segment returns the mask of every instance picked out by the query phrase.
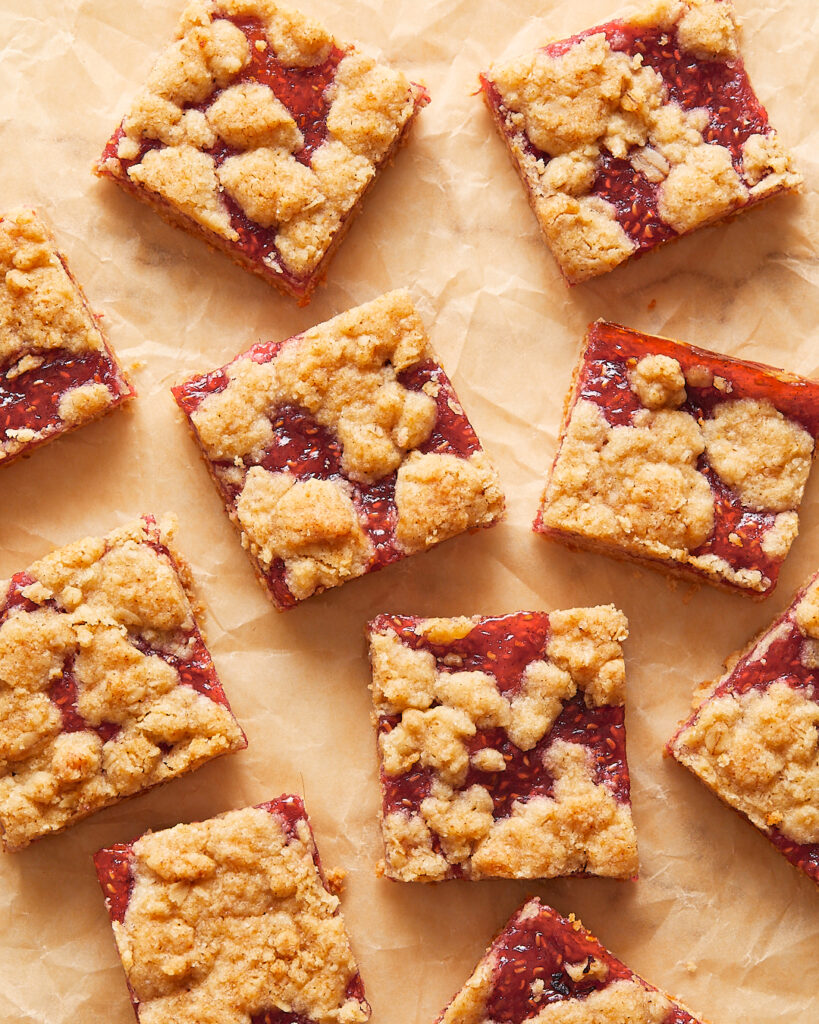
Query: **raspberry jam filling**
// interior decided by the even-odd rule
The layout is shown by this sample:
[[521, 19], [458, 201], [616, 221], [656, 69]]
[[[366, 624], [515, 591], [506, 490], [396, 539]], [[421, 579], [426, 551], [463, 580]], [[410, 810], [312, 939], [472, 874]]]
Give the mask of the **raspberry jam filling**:
[[[590, 752], [594, 782], [606, 785], [620, 803], [629, 802], [630, 784], [625, 752], [624, 708], [612, 705], [588, 709], [582, 692], [564, 703], [563, 709], [548, 733], [530, 751], [522, 751], [513, 744], [502, 728], [481, 729], [467, 742], [470, 755], [486, 747], [501, 751], [507, 766], [502, 772], [485, 772], [471, 766], [461, 789], [477, 784], [487, 789], [493, 801], [493, 816], [496, 820], [510, 816], [515, 800], [525, 802], [533, 796], [554, 796], [554, 780], [542, 763], [545, 752], [557, 740], [580, 743]], [[438, 644], [417, 630], [419, 619], [407, 616], [379, 616], [370, 625], [372, 633], [392, 628], [404, 644], [415, 650], [429, 650], [435, 658], [437, 671], [481, 671], [493, 674], [500, 692], [512, 697], [519, 690], [527, 664], [546, 657], [550, 623], [546, 613], [517, 613], [482, 620], [463, 637]], [[421, 767], [393, 777], [382, 770], [383, 814], [417, 808], [431, 790], [434, 774], [430, 768]], [[379, 733], [389, 733], [401, 721], [401, 715], [382, 715], [379, 722]]]
[[[714, 408], [723, 402], [743, 398], [768, 401], [783, 415], [796, 422], [815, 438], [819, 432], [819, 384], [805, 380], [782, 380], [772, 369], [747, 361], [725, 359], [706, 351], [660, 338], [642, 335], [610, 323], [596, 323], [591, 328], [573, 400], [584, 399], [595, 403], [611, 426], [633, 425], [635, 413], [644, 408], [630, 385], [630, 372], [645, 355], [654, 354], [668, 355], [679, 363], [686, 377], [707, 374], [721, 386], [695, 386], [686, 381], [687, 400], [678, 408], [700, 422], [713, 416]], [[708, 480], [714, 500], [714, 533], [705, 543], [693, 551], [693, 555], [716, 554], [735, 568], [759, 569], [772, 583], [776, 583], [782, 558], [766, 554], [761, 545], [774, 525], [777, 513], [744, 506], [737, 495], [716, 475], [703, 452], [696, 467]]]
[[0, 437], [7, 436], [10, 430], [29, 429], [36, 432], [53, 433], [64, 424], [58, 410], [60, 401], [67, 391], [79, 386], [97, 383], [105, 384], [111, 394], [111, 405], [131, 391], [123, 382], [116, 366], [106, 352], [89, 352], [79, 355], [62, 350], [45, 355], [45, 362], [37, 368], [28, 370], [10, 379], [7, 367], [0, 378]]
[[[298, 406], [277, 406], [270, 414], [275, 436], [274, 442], [255, 463], [272, 472], [288, 471], [299, 479], [343, 480], [349, 485], [362, 528], [372, 543], [373, 551], [366, 572], [376, 571], [402, 558], [404, 553], [394, 540], [398, 515], [395, 500], [396, 472], [369, 484], [348, 480], [342, 470], [342, 447], [333, 433], [317, 423], [309, 412]], [[454, 390], [442, 368], [431, 360], [426, 360], [397, 374], [397, 381], [408, 390], [433, 392], [438, 414], [430, 435], [416, 450], [422, 453], [449, 454], [464, 458], [480, 450], [480, 443], [457, 400]], [[205, 397], [223, 391], [229, 381], [225, 367], [173, 388], [175, 400], [189, 418]], [[279, 607], [293, 607], [297, 602], [286, 585], [286, 565], [277, 558], [263, 576]], [[225, 474], [234, 464], [208, 460], [212, 474], [228, 509], [235, 509], [242, 487], [225, 479]], [[258, 362], [270, 362], [282, 346], [298, 340], [298, 336], [288, 342], [256, 344], [246, 355]]]
[[662, 78], [670, 99], [686, 110], [704, 107], [709, 113], [709, 123], [703, 131], [705, 142], [720, 145], [730, 150], [736, 171], [742, 174], [742, 147], [753, 134], [768, 134], [770, 130], [767, 114], [755, 95], [741, 59], [729, 60], [704, 60], [680, 49], [675, 30], [669, 33], [657, 28], [636, 28], [623, 22], [614, 22], [604, 27], [611, 49], [625, 52], [632, 56], [641, 55], [644, 65], [652, 67]]
[[[614, 957], [590, 935], [571, 921], [562, 918], [548, 908], [541, 908], [540, 913], [530, 917], [515, 916], [492, 947], [494, 966], [492, 985], [486, 1004], [486, 1017], [501, 1024], [519, 1024], [538, 1015], [545, 1006], [568, 1000], [581, 1000], [619, 980], [639, 980], [627, 967]], [[694, 1017], [675, 1005], [664, 1018], [662, 1024], [699, 1024]], [[588, 974], [576, 981], [567, 973], [566, 964], [576, 965], [585, 963]], [[595, 959], [605, 964], [608, 970], [604, 980], [592, 974], [590, 969]], [[535, 982], [543, 982], [542, 991], [539, 984], [533, 989]]]
[[[680, 48], [675, 30], [667, 32], [658, 28], [636, 27], [622, 21], [614, 21], [544, 47], [544, 52], [553, 58], [562, 56], [588, 37], [604, 33], [612, 50], [640, 56], [644, 65], [653, 68], [663, 80], [667, 102], [675, 102], [685, 110], [704, 108], [708, 113], [708, 123], [703, 132], [705, 142], [722, 146], [730, 151], [735, 169], [742, 176], [742, 149], [747, 139], [756, 134], [768, 135], [770, 130], [767, 114], [754, 93], [742, 61], [702, 60]], [[598, 171], [589, 194], [601, 197], [613, 205], [618, 222], [640, 251], [646, 251], [676, 236], [677, 232], [661, 219], [658, 211], [659, 183], [653, 183], [626, 159], [617, 159], [604, 150], [599, 159]], [[506, 110], [499, 92], [489, 78], [481, 76], [482, 89], [505, 134], [511, 134], [505, 122]], [[526, 138], [526, 147], [529, 153], [548, 163], [551, 158]]]
[[304, 138], [304, 148], [294, 155], [304, 164], [309, 164], [311, 154], [323, 143], [327, 135], [327, 121], [330, 105], [325, 93], [336, 77], [336, 68], [348, 52], [334, 45], [323, 63], [306, 67], [289, 67], [275, 56], [267, 41], [262, 22], [258, 19], [228, 18], [248, 37], [250, 60], [233, 84], [256, 82], [268, 86], [294, 119]]

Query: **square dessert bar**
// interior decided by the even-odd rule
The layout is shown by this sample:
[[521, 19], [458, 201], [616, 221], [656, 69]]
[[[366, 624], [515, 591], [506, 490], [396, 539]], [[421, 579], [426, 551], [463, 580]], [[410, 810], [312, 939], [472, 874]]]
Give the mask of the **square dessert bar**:
[[19, 850], [35, 840], [60, 831], [93, 812], [194, 769], [214, 757], [247, 746], [244, 734], [234, 719], [201, 634], [191, 597], [189, 569], [171, 546], [169, 527], [147, 516], [102, 538], [88, 538], [56, 550], [0, 586], [0, 832], [6, 850]]
[[631, 257], [780, 193], [797, 190], [802, 181], [752, 88], [739, 53], [736, 21], [731, 0], [655, 0], [629, 20], [616, 20], [493, 68], [480, 77], [484, 97], [521, 178], [543, 234], [569, 284], [578, 283], [608, 271]]
[[625, 673], [621, 644], [628, 634], [625, 616], [611, 606], [552, 612], [522, 612], [495, 617], [434, 619], [381, 615], [368, 626], [382, 794], [381, 822], [386, 856], [383, 873], [400, 881], [435, 881], [452, 878], [546, 878], [569, 875], [595, 875], [626, 879], [636, 876], [638, 866], [625, 747], [624, 707]]
[[422, 323], [406, 291], [390, 293], [283, 342], [259, 343], [224, 367], [173, 388], [174, 396], [187, 418], [231, 519], [239, 529], [260, 581], [281, 611], [312, 595], [379, 568], [475, 527], [490, 526], [503, 516], [504, 502], [497, 477], [442, 368], [436, 363]]
[[630, 970], [591, 935], [573, 914], [566, 919], [534, 897], [516, 912], [481, 960], [472, 976], [439, 1018], [436, 1024], [496, 1024], [524, 1024], [627, 1024], [703, 1024], [692, 1013]]
[[747, 647], [727, 661], [725, 674], [696, 693], [693, 714], [681, 725], [665, 751], [702, 780], [722, 800], [750, 820], [788, 860], [819, 884], [819, 659], [819, 573], [802, 588], [786, 611]]
[[135, 392], [121, 369], [84, 296], [41, 218], [33, 210], [19, 209], [0, 216], [0, 428], [0, 466], [46, 442], [100, 417], [133, 396]]
[[766, 366], [722, 355], [599, 321], [590, 327], [568, 399], [557, 454], [534, 529], [573, 548], [585, 548], [634, 561], [677, 575], [691, 576], [733, 591], [767, 594], [775, 587], [780, 568], [798, 532], [798, 512], [814, 454], [819, 425], [819, 383]]
[[370, 1010], [338, 907], [339, 871], [324, 876], [304, 806], [298, 796], [283, 796], [264, 804], [232, 811], [199, 823], [184, 824], [99, 851], [94, 859], [138, 1022], [154, 1024], [355, 1024], [369, 1020]]
[[228, 254], [239, 264], [297, 298], [307, 302], [368, 189], [397, 150], [419, 110], [429, 101], [426, 91], [398, 72], [361, 54], [354, 45], [337, 41], [318, 23], [272, 0], [193, 0], [181, 15], [176, 41], [164, 51], [131, 108], [103, 152], [95, 171], [155, 208], [160, 215]]

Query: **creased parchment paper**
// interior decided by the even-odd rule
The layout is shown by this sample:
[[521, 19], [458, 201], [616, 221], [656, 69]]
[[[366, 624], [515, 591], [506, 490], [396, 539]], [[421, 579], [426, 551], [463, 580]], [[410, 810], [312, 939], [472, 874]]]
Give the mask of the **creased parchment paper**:
[[[428, 85], [432, 98], [407, 146], [379, 183], [331, 267], [329, 283], [304, 310], [90, 174], [90, 167], [174, 27], [183, 0], [3, 0], [0, 11], [0, 191], [3, 207], [27, 202], [42, 207], [125, 364], [138, 364], [134, 405], [0, 472], [0, 578], [14, 572], [56, 545], [106, 530], [144, 511], [179, 513], [178, 544], [191, 560], [207, 609], [210, 646], [233, 707], [249, 736], [249, 749], [0, 861], [0, 1022], [128, 1024], [133, 1015], [90, 857], [101, 846], [295, 790], [305, 795], [324, 861], [349, 872], [343, 907], [377, 1024], [431, 1024], [511, 912], [531, 893], [577, 915], [622, 959], [717, 1024], [814, 1024], [819, 1018], [817, 971], [819, 892], [753, 830], [661, 752], [699, 681], [719, 673], [722, 659], [772, 619], [819, 561], [819, 472], [814, 472], [803, 508], [801, 529], [774, 596], [763, 602], [667, 582], [661, 575], [553, 546], [529, 531], [553, 451], [562, 403], [585, 326], [597, 316], [819, 376], [818, 298], [819, 178], [819, 17], [815, 0], [738, 0], [749, 72], [786, 144], [794, 147], [808, 183], [804, 197], [781, 199], [574, 290], [567, 290], [540, 238], [520, 185], [475, 91], [478, 71], [497, 60], [609, 19], [615, 9], [601, 0], [300, 0], [343, 38], [356, 38]], [[627, 730], [641, 862], [640, 881], [450, 882], [431, 888], [378, 881], [377, 781], [362, 626], [381, 610], [442, 616], [607, 603], [616, 603], [629, 615]], [[213, 369], [258, 339], [280, 339], [399, 285], [412, 288], [468, 413], [499, 468], [509, 502], [508, 521], [493, 530], [460, 539], [279, 615], [264, 598], [169, 394], [168, 386], [195, 371]]]

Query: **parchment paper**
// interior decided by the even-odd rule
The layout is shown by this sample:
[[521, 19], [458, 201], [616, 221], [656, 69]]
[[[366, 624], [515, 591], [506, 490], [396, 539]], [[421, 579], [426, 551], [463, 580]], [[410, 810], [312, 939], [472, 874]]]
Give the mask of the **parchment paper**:
[[[774, 596], [761, 604], [705, 587], [697, 590], [598, 556], [571, 553], [530, 533], [578, 346], [587, 323], [599, 316], [809, 375], [819, 375], [817, 312], [819, 14], [814, 0], [738, 0], [751, 79], [786, 143], [795, 148], [808, 185], [805, 197], [781, 199], [569, 292], [542, 242], [518, 181], [475, 90], [477, 72], [492, 62], [609, 19], [614, 5], [601, 0], [300, 0], [343, 38], [358, 39], [427, 84], [433, 97], [408, 145], [378, 185], [331, 267], [329, 283], [304, 310], [90, 174], [90, 166], [173, 30], [182, 0], [3, 0], [0, 21], [0, 191], [3, 206], [34, 203], [48, 214], [74, 270], [126, 364], [137, 364], [135, 405], [0, 471], [0, 579], [56, 545], [110, 528], [146, 510], [180, 514], [179, 545], [191, 561], [207, 607], [210, 646], [235, 712], [249, 734], [249, 750], [93, 818], [62, 836], [0, 859], [0, 1021], [59, 1024], [132, 1022], [126, 988], [89, 856], [101, 846], [295, 790], [305, 795], [324, 861], [349, 871], [343, 907], [377, 1024], [431, 1024], [511, 912], [531, 893], [577, 914], [620, 958], [718, 1024], [816, 1022], [819, 892], [753, 830], [661, 752], [699, 681], [718, 674], [723, 658], [771, 620], [819, 561], [819, 472], [814, 472], [803, 508], [801, 529]], [[378, 791], [362, 626], [381, 610], [448, 616], [611, 602], [629, 614], [627, 730], [641, 861], [640, 881], [450, 882], [431, 888], [376, 880]], [[277, 615], [263, 596], [167, 389], [194, 371], [212, 369], [259, 339], [283, 338], [396, 286], [410, 286], [468, 413], [499, 468], [509, 501], [508, 521]]]

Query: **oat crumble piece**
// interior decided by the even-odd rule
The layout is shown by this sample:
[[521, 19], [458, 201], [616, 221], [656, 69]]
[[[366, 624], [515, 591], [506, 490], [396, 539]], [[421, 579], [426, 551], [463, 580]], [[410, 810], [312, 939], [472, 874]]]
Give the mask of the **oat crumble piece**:
[[468, 530], [493, 525], [503, 515], [504, 499], [495, 473], [429, 344], [425, 329], [407, 291], [395, 291], [280, 343], [259, 343], [222, 368], [173, 388], [174, 397], [185, 415], [228, 512], [238, 529], [260, 580], [279, 610]]
[[732, 0], [654, 0], [629, 20], [615, 20], [493, 68], [481, 75], [482, 93], [522, 181], [543, 234], [568, 282], [573, 285], [604, 273], [634, 256], [771, 197], [800, 189], [802, 179], [754, 93], [739, 53], [737, 27]]
[[95, 420], [131, 398], [135, 394], [87, 302], [43, 220], [34, 210], [20, 208], [0, 216], [0, 466], [7, 463], [44, 443]]
[[382, 796], [381, 821], [385, 850], [384, 874], [395, 880], [428, 882], [454, 878], [546, 878], [569, 875], [595, 875], [625, 879], [637, 876], [637, 849], [629, 799], [629, 775], [625, 752], [624, 702], [625, 672], [621, 643], [627, 636], [626, 617], [612, 606], [553, 612], [522, 612], [496, 617], [432, 619], [382, 614], [368, 625]]
[[308, 301], [370, 187], [394, 156], [420, 109], [429, 101], [426, 90], [397, 71], [362, 54], [355, 45], [339, 42], [315, 21], [273, 0], [192, 0], [181, 15], [176, 41], [163, 52], [94, 170], [153, 207], [161, 216], [230, 255], [236, 262], [304, 303]]
[[573, 914], [566, 918], [533, 897], [515, 913], [487, 951], [470, 978], [441, 1015], [435, 1024], [525, 1024], [694, 1024], [704, 1024], [688, 1010], [630, 970], [591, 935]]
[[693, 577], [736, 592], [764, 595], [774, 590], [782, 564], [798, 532], [798, 512], [819, 436], [819, 383], [767, 366], [718, 354], [602, 321], [589, 327], [567, 403], [556, 456], [534, 529], [553, 540], [642, 563], [672, 574]]
[[793, 864], [819, 885], [819, 684], [817, 675], [819, 647], [819, 575], [814, 575], [798, 593], [788, 608], [741, 652], [726, 661], [726, 673], [696, 694], [693, 714], [681, 724], [665, 751], [700, 779], [727, 804], [742, 814]]
[[246, 747], [246, 738], [233, 716], [200, 631], [192, 599], [190, 570], [172, 546], [172, 522], [158, 524], [150, 515], [99, 538], [86, 538], [56, 550], [2, 584], [0, 612], [0, 832], [5, 850], [20, 850], [36, 839], [59, 832], [93, 812], [194, 769], [217, 756]]
[[202, 822], [181, 825], [97, 852], [94, 860], [139, 1024], [296, 1024], [362, 1024], [371, 1017], [361, 979], [339, 910], [339, 900], [322, 869], [304, 804], [299, 796], [282, 796], [267, 803], [232, 811]]

